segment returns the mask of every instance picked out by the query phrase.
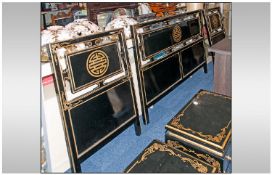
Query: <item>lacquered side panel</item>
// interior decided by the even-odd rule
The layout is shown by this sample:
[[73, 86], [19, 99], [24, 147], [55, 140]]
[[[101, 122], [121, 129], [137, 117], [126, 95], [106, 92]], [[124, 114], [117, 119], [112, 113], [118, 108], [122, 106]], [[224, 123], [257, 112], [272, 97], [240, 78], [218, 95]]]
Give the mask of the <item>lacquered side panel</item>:
[[179, 55], [177, 54], [171, 56], [166, 60], [148, 69], [143, 72], [144, 79], [144, 83], [146, 94], [147, 101], [151, 100], [170, 86], [179, 80], [181, 77]]
[[131, 91], [129, 82], [126, 82], [120, 85], [119, 85], [84, 103], [77, 107], [70, 110], [71, 118], [72, 123], [78, 151], [78, 154], [80, 154], [86, 150], [95, 143], [104, 137], [130, 118], [135, 115], [135, 110], [133, 107], [133, 103]]
[[182, 58], [183, 73], [184, 75], [185, 76], [193, 70], [199, 65], [204, 62], [205, 58], [204, 60], [205, 51], [202, 42], [199, 43], [181, 52]]

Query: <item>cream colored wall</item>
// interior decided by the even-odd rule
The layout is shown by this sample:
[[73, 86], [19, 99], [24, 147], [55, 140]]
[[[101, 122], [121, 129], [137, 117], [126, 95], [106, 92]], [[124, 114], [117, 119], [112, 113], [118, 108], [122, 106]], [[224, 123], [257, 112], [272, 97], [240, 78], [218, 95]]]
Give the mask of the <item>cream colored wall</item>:
[[186, 6], [187, 12], [197, 10], [205, 8], [204, 7], [204, 3], [186, 3]]
[[230, 32], [231, 34], [231, 3], [222, 3], [224, 4], [223, 7], [223, 12], [224, 20], [223, 24], [224, 22], [224, 27], [227, 35], [229, 35]]
[[43, 85], [42, 92], [43, 98], [44, 120], [44, 125], [46, 125], [46, 130], [45, 130], [48, 143], [47, 148], [48, 154], [50, 158], [47, 163], [50, 164], [50, 172], [58, 173], [62, 173], [69, 169], [70, 167], [69, 159], [65, 140], [61, 117], [59, 108], [57, 98], [55, 91], [54, 85], [52, 82], [51, 84], [44, 86]]

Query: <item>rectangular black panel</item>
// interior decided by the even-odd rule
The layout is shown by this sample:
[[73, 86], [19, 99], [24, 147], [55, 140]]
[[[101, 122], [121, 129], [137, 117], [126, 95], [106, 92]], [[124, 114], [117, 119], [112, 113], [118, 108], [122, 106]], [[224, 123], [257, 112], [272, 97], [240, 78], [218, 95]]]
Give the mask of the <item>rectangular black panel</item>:
[[172, 29], [170, 28], [165, 28], [167, 29], [160, 30], [149, 34], [145, 34], [143, 37], [145, 50], [145, 55], [148, 56], [166, 48], [171, 46], [173, 42], [172, 40], [171, 33]]
[[182, 54], [182, 59], [183, 73], [184, 77], [186, 75], [194, 69], [199, 65], [205, 61], [204, 57], [205, 53], [204, 47], [202, 42], [199, 43], [181, 52]]
[[196, 35], [200, 33], [200, 29], [199, 20], [197, 19], [193, 19], [195, 20], [191, 20], [187, 22], [187, 24], [190, 30], [190, 36], [192, 36]]
[[147, 57], [159, 51], [167, 48], [175, 44], [177, 44], [176, 43], [173, 38], [172, 34], [173, 28], [177, 25], [181, 28], [181, 41], [185, 40], [193, 36], [198, 34], [200, 32], [200, 28], [199, 24], [198, 19], [194, 19], [192, 20], [186, 21], [181, 22], [169, 28], [167, 28], [143, 35], [144, 47], [145, 56]]
[[179, 80], [181, 77], [180, 67], [179, 56], [178, 54], [175, 54], [168, 59], [148, 69], [143, 72], [144, 79], [144, 83], [146, 94], [147, 101], [149, 101], [165, 90]]
[[130, 118], [136, 115], [136, 113], [133, 107], [134, 106], [130, 87], [130, 83], [128, 81], [118, 86], [98, 96], [93, 99], [86, 102], [75, 108], [70, 111], [72, 123], [78, 151], [79, 154], [86, 150], [95, 143], [104, 137], [115, 129]]
[[68, 55], [68, 59], [70, 70], [71, 68], [72, 84], [73, 92], [77, 91], [79, 89], [83, 86], [93, 83], [98, 80], [103, 79], [115, 73], [121, 72], [122, 71], [118, 50], [116, 43], [109, 45], [99, 48], [78, 53], [72, 55]]
[[225, 33], [223, 32], [211, 38], [212, 44], [213, 45], [222, 40], [225, 38]]

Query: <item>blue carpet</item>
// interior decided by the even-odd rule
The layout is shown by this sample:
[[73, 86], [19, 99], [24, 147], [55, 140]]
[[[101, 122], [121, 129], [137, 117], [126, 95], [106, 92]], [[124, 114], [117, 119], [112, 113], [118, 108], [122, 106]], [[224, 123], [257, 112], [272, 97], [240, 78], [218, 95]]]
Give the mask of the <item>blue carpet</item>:
[[201, 89], [212, 90], [213, 86], [213, 67], [212, 63], [208, 63], [208, 72], [206, 75], [201, 68], [189, 78], [154, 105], [152, 108], [149, 108], [150, 121], [150, 125], [144, 125], [141, 119], [142, 133], [139, 137], [135, 135], [134, 125], [131, 126], [94, 154], [81, 164], [82, 172], [99, 173], [119, 173], [123, 171], [136, 157], [152, 140], [156, 139], [160, 140], [164, 142], [165, 126], [172, 117]]

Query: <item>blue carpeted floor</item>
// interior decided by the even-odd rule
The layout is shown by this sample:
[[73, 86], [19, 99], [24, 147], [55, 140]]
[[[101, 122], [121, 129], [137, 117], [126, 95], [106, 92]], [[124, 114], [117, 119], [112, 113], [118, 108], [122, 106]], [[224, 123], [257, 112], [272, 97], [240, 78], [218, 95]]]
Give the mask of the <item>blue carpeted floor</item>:
[[213, 67], [212, 63], [208, 63], [208, 72], [206, 75], [201, 68], [189, 78], [154, 105], [153, 107], [149, 109], [150, 119], [150, 124], [144, 126], [141, 119], [142, 133], [139, 137], [135, 135], [134, 125], [131, 126], [123, 132], [81, 164], [82, 172], [91, 172], [95, 173], [101, 172], [106, 173], [113, 172], [117, 173], [122, 172], [151, 141], [155, 139], [158, 139], [164, 142], [165, 126], [170, 119], [190, 100], [193, 95], [201, 89], [212, 90], [213, 86]]

